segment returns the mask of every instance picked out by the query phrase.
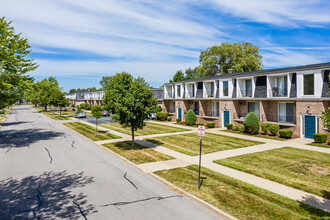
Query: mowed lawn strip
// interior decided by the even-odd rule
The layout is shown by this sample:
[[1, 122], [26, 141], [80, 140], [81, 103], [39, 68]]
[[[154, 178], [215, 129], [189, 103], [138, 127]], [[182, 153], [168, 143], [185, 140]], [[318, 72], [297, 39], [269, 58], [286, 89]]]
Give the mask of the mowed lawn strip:
[[105, 144], [103, 144], [103, 146], [120, 155], [132, 162], [136, 164], [140, 164], [153, 162], [169, 160], [174, 159], [176, 159], [172, 157], [161, 153], [147, 147], [141, 145], [137, 143], [135, 143], [135, 149], [132, 149], [131, 143], [133, 143], [130, 141], [122, 141], [124, 142], [120, 142]]
[[60, 114], [54, 114], [56, 113], [52, 112], [38, 111], [49, 117], [55, 120], [72, 120], [68, 117], [64, 117], [59, 115]]
[[[167, 136], [150, 138], [144, 139], [155, 144], [163, 146], [182, 153], [193, 156], [199, 155], [200, 145], [200, 137], [195, 133], [187, 133], [189, 134], [184, 134]], [[239, 148], [251, 146], [264, 143], [263, 142], [253, 141], [237, 138], [221, 135], [208, 133], [203, 137], [202, 146], [202, 152], [203, 154]]]
[[330, 199], [330, 154], [286, 147], [284, 148], [276, 149], [233, 157], [225, 159], [214, 161], [216, 163], [235, 169], [245, 172], [267, 179], [289, 186], [326, 198]]
[[201, 176], [206, 178], [203, 181], [200, 191], [197, 190], [198, 166], [196, 165], [192, 165], [187, 167], [160, 171], [154, 173], [190, 193], [215, 206], [229, 214], [240, 219], [255, 219], [253, 220], [263, 219], [330, 219], [330, 213], [328, 213], [296, 201], [257, 187], [202, 167]]
[[[155, 134], [170, 133], [188, 131], [190, 131], [190, 129], [179, 128], [171, 126], [157, 124], [153, 123], [149, 123], [147, 122], [145, 127], [143, 129], [139, 129], [134, 133], [136, 136], [149, 135]], [[131, 135], [131, 129], [129, 128], [124, 128], [118, 123], [102, 123], [104, 124], [99, 124], [100, 126], [122, 133], [129, 135]]]
[[74, 130], [88, 138], [94, 141], [97, 141], [111, 139], [122, 138], [118, 136], [110, 133], [108, 133], [105, 131], [100, 131], [99, 129], [96, 133], [95, 127], [90, 126], [82, 123], [80, 122], [73, 122], [69, 123], [64, 123], [64, 125]]

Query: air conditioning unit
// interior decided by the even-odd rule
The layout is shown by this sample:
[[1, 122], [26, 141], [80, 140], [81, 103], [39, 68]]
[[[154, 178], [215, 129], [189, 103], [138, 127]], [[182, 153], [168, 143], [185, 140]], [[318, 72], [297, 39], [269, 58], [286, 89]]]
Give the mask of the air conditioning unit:
[[243, 101], [238, 104], [240, 105], [245, 105], [245, 102]]

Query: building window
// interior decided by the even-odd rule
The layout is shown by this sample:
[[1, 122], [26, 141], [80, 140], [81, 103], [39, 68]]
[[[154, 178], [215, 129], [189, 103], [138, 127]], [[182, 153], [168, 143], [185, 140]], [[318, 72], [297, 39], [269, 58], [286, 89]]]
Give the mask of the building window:
[[172, 113], [175, 113], [175, 102], [173, 100], [172, 105]]
[[228, 81], [223, 81], [223, 96], [228, 96]]
[[302, 76], [304, 77], [303, 81], [304, 85], [303, 84], [304, 90], [304, 95], [314, 95], [314, 74], [310, 74]]
[[279, 122], [286, 122], [293, 123], [294, 121], [294, 104], [292, 103], [279, 103], [279, 114], [278, 118]]
[[219, 115], [219, 102], [212, 102], [212, 116], [214, 117], [218, 117]]
[[245, 92], [244, 96], [247, 97], [251, 97], [252, 95], [252, 80], [250, 79], [248, 80], [246, 80], [245, 83]]
[[278, 77], [277, 80], [277, 86], [278, 92], [278, 96], [287, 96], [287, 76], [281, 76], [283, 77]]
[[199, 115], [199, 102], [194, 102], [194, 110], [193, 110], [196, 115]]
[[258, 118], [260, 118], [259, 115], [259, 102], [248, 102], [248, 113], [251, 112], [253, 112], [257, 114]]
[[179, 85], [177, 85], [177, 97], [181, 97], [181, 86]]
[[211, 86], [211, 94], [209, 94], [213, 96], [214, 94], [214, 83], [212, 81]]

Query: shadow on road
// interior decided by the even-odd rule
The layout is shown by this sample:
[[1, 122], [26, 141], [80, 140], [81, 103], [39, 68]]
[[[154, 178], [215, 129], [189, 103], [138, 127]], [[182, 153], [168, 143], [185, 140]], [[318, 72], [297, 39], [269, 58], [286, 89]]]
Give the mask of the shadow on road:
[[11, 126], [16, 125], [27, 123], [32, 123], [30, 121], [26, 121], [22, 122], [24, 121], [21, 121], [17, 122], [5, 122], [3, 125], [3, 127]]
[[88, 204], [86, 197], [87, 196], [82, 193], [76, 195], [71, 192], [74, 189], [84, 187], [85, 185], [93, 183], [93, 177], [87, 177], [82, 174], [84, 173], [72, 174], [67, 174], [66, 171], [61, 172], [46, 172], [39, 176], [30, 176], [20, 180], [11, 178], [0, 181], [0, 213], [1, 219], [54, 219], [58, 218], [65, 219], [82, 219], [89, 214], [97, 212], [92, 204]]
[[43, 140], [47, 140], [63, 135], [63, 133], [40, 129], [26, 129], [24, 130], [1, 130], [0, 133], [0, 149], [16, 147], [17, 148], [24, 147], [28, 147], [30, 143], [31, 144], [35, 142]]

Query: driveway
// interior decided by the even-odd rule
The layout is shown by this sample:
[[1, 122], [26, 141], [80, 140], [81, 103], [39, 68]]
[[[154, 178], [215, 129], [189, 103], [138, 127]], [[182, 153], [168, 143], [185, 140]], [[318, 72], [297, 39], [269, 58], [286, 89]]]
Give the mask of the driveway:
[[102, 148], [67, 128], [28, 106], [16, 106], [3, 126], [0, 131], [0, 219], [7, 219], [219, 219], [218, 215], [202, 205], [171, 190], [161, 182], [153, 178]]

